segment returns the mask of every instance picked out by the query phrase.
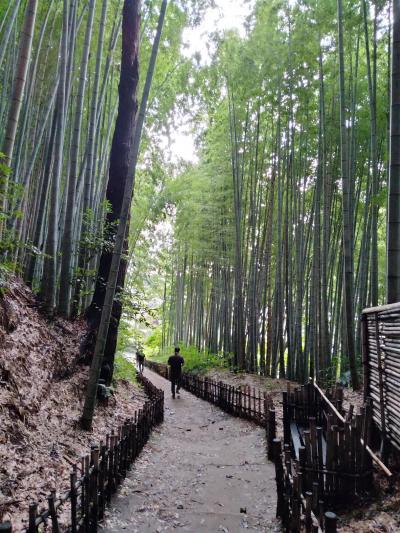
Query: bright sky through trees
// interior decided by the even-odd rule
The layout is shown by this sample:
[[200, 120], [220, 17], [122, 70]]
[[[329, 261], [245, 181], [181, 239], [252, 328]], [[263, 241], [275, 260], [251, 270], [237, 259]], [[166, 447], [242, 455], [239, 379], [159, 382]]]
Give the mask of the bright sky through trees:
[[[245, 34], [245, 19], [252, 12], [253, 0], [216, 0], [214, 8], [208, 9], [200, 25], [195, 28], [188, 28], [184, 29], [183, 38], [184, 45], [183, 52], [186, 57], [193, 57], [197, 55], [200, 59], [200, 64], [205, 65], [211, 63], [211, 55], [213, 51], [213, 40], [209, 38], [212, 33], [235, 29], [242, 38]], [[172, 143], [170, 147], [173, 159], [176, 160], [181, 158], [188, 161], [197, 162], [196, 148], [190, 122], [187, 117], [182, 116], [180, 126], [172, 135]]]

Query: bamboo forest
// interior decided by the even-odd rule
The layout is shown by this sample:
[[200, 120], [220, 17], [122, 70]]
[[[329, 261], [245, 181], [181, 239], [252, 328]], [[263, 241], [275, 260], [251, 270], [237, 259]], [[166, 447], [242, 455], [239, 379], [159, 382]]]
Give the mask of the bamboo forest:
[[206, 532], [349, 532], [400, 531], [400, 198], [400, 0], [0, 0], [0, 531], [28, 533]]

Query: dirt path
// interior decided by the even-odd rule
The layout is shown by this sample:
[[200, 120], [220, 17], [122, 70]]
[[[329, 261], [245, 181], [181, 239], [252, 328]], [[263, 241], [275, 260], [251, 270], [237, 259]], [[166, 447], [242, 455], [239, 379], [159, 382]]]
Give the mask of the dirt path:
[[145, 373], [157, 386], [165, 390], [165, 421], [162, 426], [154, 431], [147, 445], [113, 501], [103, 531], [110, 533], [128, 531], [132, 533], [160, 533], [166, 531], [202, 533], [238, 533], [245, 530], [261, 532], [281, 531], [275, 519], [275, 502], [276, 494], [273, 465], [266, 460], [265, 451], [264, 431], [250, 423], [230, 416], [214, 406], [195, 397], [184, 390], [179, 398], [172, 400], [168, 381], [146, 369]]

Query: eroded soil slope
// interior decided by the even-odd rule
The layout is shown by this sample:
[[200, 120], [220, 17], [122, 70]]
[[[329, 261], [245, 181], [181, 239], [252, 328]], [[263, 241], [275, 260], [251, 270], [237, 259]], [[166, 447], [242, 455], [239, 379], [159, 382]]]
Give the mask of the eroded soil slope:
[[62, 492], [68, 488], [70, 468], [89, 449], [91, 443], [96, 442], [112, 429], [117, 427], [143, 403], [144, 397], [140, 390], [126, 382], [118, 382], [115, 395], [106, 406], [99, 407], [96, 414], [93, 432], [88, 434], [80, 430], [77, 424], [81, 411], [88, 368], [78, 363], [80, 339], [84, 330], [84, 323], [59, 320], [48, 322], [38, 311], [35, 300], [30, 290], [20, 280], [12, 279], [6, 294], [0, 297], [0, 519], [11, 518], [16, 531], [27, 516], [28, 502], [34, 499], [39, 502], [39, 507], [45, 503], [49, 490], [54, 489]]

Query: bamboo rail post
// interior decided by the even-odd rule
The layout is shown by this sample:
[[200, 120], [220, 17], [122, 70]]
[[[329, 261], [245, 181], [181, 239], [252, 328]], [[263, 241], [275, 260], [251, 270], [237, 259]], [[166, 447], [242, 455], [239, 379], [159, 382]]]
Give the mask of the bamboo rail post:
[[51, 518], [52, 524], [52, 533], [60, 533], [60, 532], [55, 504], [56, 498], [56, 491], [53, 489], [47, 499], [48, 500], [49, 512]]
[[114, 487], [116, 488], [119, 484], [119, 477], [120, 459], [119, 434], [119, 430], [117, 430], [113, 437], [114, 460], [113, 463], [113, 471]]
[[312, 509], [312, 492], [308, 490], [305, 494], [306, 505], [305, 506], [305, 529], [306, 533], [311, 533], [312, 529], [312, 513], [311, 515]]
[[92, 495], [91, 501], [92, 505], [92, 510], [91, 508], [92, 515], [91, 519], [93, 532], [97, 531], [97, 525], [99, 513], [98, 496], [99, 485], [98, 481], [99, 473], [99, 446], [92, 446], [91, 455], [91, 463], [93, 467], [92, 474], [92, 481], [91, 485]]
[[105, 507], [106, 503], [105, 486], [105, 482], [107, 473], [106, 469], [107, 455], [107, 448], [103, 441], [100, 441], [100, 447], [99, 470], [99, 476], [98, 480], [99, 486], [99, 519], [102, 519], [104, 516]]
[[223, 387], [223, 383], [224, 382], [220, 381], [218, 383], [218, 404], [222, 409], [223, 405], [223, 390], [222, 385]]
[[74, 464], [72, 473], [70, 475], [70, 488], [71, 510], [71, 533], [77, 533], [77, 491], [76, 487], [77, 479], [77, 468]]
[[35, 502], [31, 502], [29, 505], [29, 520], [28, 533], [37, 533], [38, 529], [36, 525], [37, 514], [38, 504]]
[[90, 529], [90, 513], [91, 495], [90, 464], [90, 458], [87, 454], [84, 459], [84, 478], [83, 480], [85, 496], [84, 501], [84, 506], [82, 510], [84, 521], [84, 531], [89, 533]]
[[282, 445], [280, 439], [274, 439], [273, 444], [273, 454], [275, 466], [276, 479], [277, 489], [277, 499], [276, 518], [282, 518], [283, 515], [284, 501], [283, 495], [284, 493], [283, 466], [282, 461]]
[[319, 426], [316, 428], [317, 436], [317, 452], [318, 460], [317, 464], [319, 472], [318, 475], [318, 481], [319, 493], [322, 494], [324, 493], [324, 475], [323, 471], [324, 467], [323, 446], [322, 447], [323, 432], [323, 428]]
[[276, 437], [276, 414], [274, 409], [269, 409], [268, 412], [267, 436], [268, 452], [268, 458], [269, 460], [273, 460], [273, 444], [274, 440]]
[[319, 486], [318, 482], [313, 482], [312, 497], [312, 510], [316, 516], [318, 515], [319, 507]]
[[303, 432], [304, 440], [304, 445], [305, 450], [304, 455], [304, 464], [305, 468], [304, 477], [304, 483], [306, 491], [309, 491], [312, 485], [312, 479], [313, 475], [311, 470], [312, 468], [312, 456], [310, 431], [306, 430]]
[[10, 521], [7, 521], [1, 524], [0, 525], [0, 533], [12, 533], [12, 526]]
[[290, 443], [290, 423], [289, 416], [288, 399], [288, 395], [287, 391], [283, 391], [282, 393], [283, 401], [283, 420], [284, 440], [285, 445], [286, 443]]
[[300, 531], [301, 523], [301, 492], [299, 475], [296, 473], [294, 473], [293, 478], [293, 486], [291, 502], [291, 506], [292, 510], [291, 515], [291, 525], [292, 531]]
[[115, 441], [114, 436], [114, 430], [112, 430], [110, 435], [106, 435], [109, 439], [109, 447], [108, 470], [108, 483], [107, 500], [110, 501], [111, 495], [114, 491], [115, 487], [114, 476], [114, 445]]
[[[132, 430], [131, 425], [131, 420], [127, 418], [125, 426], [126, 435], [125, 433], [125, 477], [129, 469], [132, 461], [131, 444], [131, 434]], [[153, 426], [154, 424], [154, 402], [151, 402], [150, 406], [151, 408], [151, 418], [150, 425]]]
[[324, 524], [324, 501], [320, 499], [318, 502], [318, 520], [322, 527]]
[[366, 314], [361, 314], [361, 338], [362, 358], [364, 385], [363, 391], [364, 393], [364, 402], [370, 393], [370, 376], [368, 356], [369, 356], [369, 352], [368, 345], [369, 347], [368, 338], [368, 318]]
[[356, 449], [356, 473], [357, 475], [356, 480], [357, 490], [362, 490], [362, 477], [359, 476], [363, 473], [363, 456], [364, 442], [362, 442], [362, 436], [364, 417], [364, 410], [362, 407], [359, 412], [355, 417], [356, 422], [355, 427], [356, 434], [357, 438], [356, 443], [357, 444]]
[[[365, 428], [364, 442], [366, 453], [367, 451], [367, 443], [370, 442], [371, 437], [373, 417], [373, 413], [372, 408], [373, 410], [372, 402], [371, 398], [367, 398], [366, 403], [365, 420], [365, 424], [366, 430]], [[365, 453], [365, 458], [366, 464], [365, 468], [370, 472], [365, 479], [367, 486], [371, 486], [373, 482], [373, 470], [372, 459], [371, 454]]]
[[311, 456], [310, 457], [311, 463], [310, 465], [313, 471], [311, 483], [313, 484], [315, 480], [318, 476], [317, 471], [318, 467], [317, 456], [318, 451], [317, 448], [317, 440], [316, 421], [316, 417], [309, 417], [310, 440], [310, 452]]
[[127, 426], [125, 421], [121, 429], [121, 440], [120, 438], [121, 451], [120, 472], [121, 478], [125, 478], [126, 477], [127, 467]]
[[83, 520], [84, 516], [85, 491], [84, 474], [85, 476], [85, 456], [81, 455], [80, 468], [80, 475], [79, 482], [80, 491], [81, 495], [80, 504], [77, 509], [78, 516], [79, 518], [78, 523], [79, 525], [79, 521]]
[[137, 457], [138, 455], [138, 436], [137, 419], [137, 415], [136, 411], [134, 417], [133, 436], [133, 453], [134, 461]]
[[325, 533], [337, 533], [337, 517], [335, 513], [331, 512], [326, 512], [324, 516], [325, 516]]
[[[132, 423], [131, 419], [127, 419], [126, 424], [126, 471], [130, 470], [130, 467], [133, 460], [132, 451]], [[154, 412], [154, 402], [152, 402], [152, 420], [151, 424], [154, 425], [154, 421], [155, 417]]]
[[378, 315], [376, 311], [375, 316], [375, 336], [378, 366], [379, 391], [381, 427], [382, 438], [381, 447], [381, 455], [384, 462], [386, 462], [388, 457], [388, 443], [386, 427], [386, 407], [384, 391], [385, 386], [384, 381], [384, 368], [382, 360], [382, 356], [380, 343]]
[[111, 445], [111, 439], [110, 434], [107, 433], [106, 436], [105, 450], [104, 473], [105, 498], [105, 502], [109, 502], [111, 498], [110, 474], [110, 467]]

